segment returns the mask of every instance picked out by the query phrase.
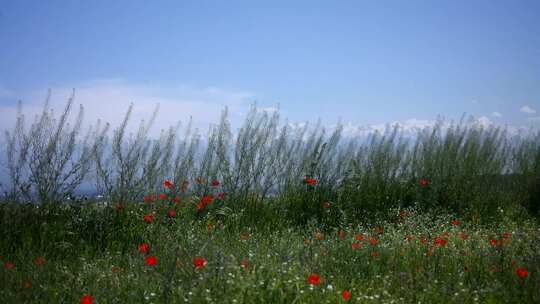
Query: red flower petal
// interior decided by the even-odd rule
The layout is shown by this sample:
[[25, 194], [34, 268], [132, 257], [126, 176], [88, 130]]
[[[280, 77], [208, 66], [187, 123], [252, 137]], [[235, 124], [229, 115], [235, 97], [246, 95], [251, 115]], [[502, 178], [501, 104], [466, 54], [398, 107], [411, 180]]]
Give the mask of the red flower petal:
[[311, 273], [308, 277], [308, 283], [312, 285], [319, 285], [321, 283], [321, 279], [319, 275], [315, 273]]
[[165, 188], [169, 189], [173, 188], [174, 185], [173, 185], [172, 181], [168, 180], [165, 180], [163, 185], [164, 185]]
[[139, 246], [139, 251], [140, 253], [144, 253], [144, 254], [148, 253], [148, 252], [150, 248], [148, 244], [146, 243], [141, 243]]
[[167, 216], [170, 218], [176, 217], [177, 214], [175, 210], [171, 209], [167, 211]]
[[524, 268], [520, 268], [516, 269], [516, 274], [522, 279], [526, 278], [528, 275], [528, 270]]
[[80, 304], [92, 304], [94, 300], [94, 298], [90, 295], [86, 295], [82, 296], [80, 300]]
[[446, 239], [438, 237], [437, 236], [434, 240], [434, 244], [440, 246], [447, 246], [445, 245], [449, 242]]
[[146, 214], [145, 216], [144, 214], [143, 220], [148, 223], [151, 223], [153, 220], [153, 215], [151, 214]]
[[196, 269], [200, 269], [205, 267], [207, 263], [207, 261], [204, 257], [200, 256], [196, 256], [193, 260], [193, 264]]
[[155, 256], [148, 256], [144, 259], [146, 260], [146, 265], [149, 266], [155, 266], [157, 263], [157, 257]]
[[37, 257], [34, 261], [35, 266], [36, 265], [39, 265], [40, 266], [45, 264], [46, 262], [45, 258], [41, 256]]
[[345, 301], [348, 301], [349, 300], [351, 295], [350, 291], [346, 290], [343, 290], [342, 292], [342, 296]]
[[5, 262], [4, 264], [4, 268], [7, 269], [14, 269], [15, 267], [15, 265], [13, 263], [9, 262]]

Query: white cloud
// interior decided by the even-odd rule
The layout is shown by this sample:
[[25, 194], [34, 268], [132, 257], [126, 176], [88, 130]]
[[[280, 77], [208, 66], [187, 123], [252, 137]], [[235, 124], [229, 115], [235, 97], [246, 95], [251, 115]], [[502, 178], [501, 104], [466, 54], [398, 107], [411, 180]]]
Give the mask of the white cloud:
[[487, 127], [493, 124], [493, 123], [489, 118], [485, 116], [482, 116], [477, 119], [476, 119], [475, 123], [483, 127]]
[[279, 110], [279, 106], [275, 107], [268, 107], [257, 109], [258, 112], [261, 113], [265, 112], [270, 113], [278, 112]]
[[383, 133], [388, 127], [398, 126], [398, 128], [406, 134], [415, 134], [422, 129], [435, 126], [438, 120], [426, 120], [413, 118], [402, 121], [396, 121], [385, 124], [385, 123], [365, 125], [356, 125], [351, 122], [349, 122], [343, 125], [343, 133], [344, 137], [349, 137], [349, 138], [358, 136], [361, 137], [366, 137], [375, 132]]
[[[430, 120], [422, 119], [413, 118], [401, 121], [396, 121], [386, 124], [356, 125], [350, 122], [343, 124], [343, 135], [350, 138], [356, 136], [365, 137], [377, 131], [380, 132], [384, 132], [388, 126], [392, 127], [397, 125], [400, 131], [402, 131], [405, 136], [415, 136], [420, 131], [426, 128], [433, 128], [439, 123], [441, 124], [441, 128], [443, 131], [449, 128], [453, 124], [457, 124], [458, 122], [444, 119], [441, 121], [434, 119]], [[480, 126], [485, 128], [491, 126], [498, 126], [486, 116], [482, 116], [475, 119], [474, 118], [466, 120], [463, 123], [470, 126]], [[521, 132], [524, 132], [524, 127], [508, 126], [507, 125], [509, 133], [513, 134]]]
[[[160, 106], [158, 116], [151, 130], [151, 135], [158, 135], [159, 131], [175, 125], [180, 121], [185, 125], [191, 116], [193, 120], [193, 126], [199, 128], [204, 135], [208, 128], [209, 124], [218, 122], [222, 110], [227, 106], [229, 110], [229, 116], [234, 127], [237, 119], [250, 103], [255, 94], [245, 91], [235, 91], [212, 87], [208, 88], [196, 88], [184, 85], [172, 86], [163, 86], [136, 84], [116, 79], [110, 79], [87, 82], [75, 85], [75, 105], [83, 104], [85, 113], [84, 117], [85, 125], [94, 124], [99, 119], [110, 123], [113, 128], [120, 124], [131, 102], [134, 106], [129, 126], [129, 130], [136, 130], [141, 120], [148, 121], [156, 105]], [[23, 113], [30, 118], [39, 113], [42, 109], [47, 90], [43, 89], [20, 94], [17, 98], [23, 99]], [[52, 95], [50, 105], [57, 113], [63, 109], [72, 91], [69, 86], [52, 88]], [[0, 106], [0, 129], [13, 126], [16, 110], [16, 100], [13, 100], [12, 104]]]
[[502, 114], [498, 112], [493, 112], [492, 111], [491, 116], [498, 118], [502, 117]]
[[523, 105], [520, 109], [521, 112], [529, 114], [533, 114], [536, 113], [536, 110], [535, 110], [530, 107], [526, 105], [524, 107]]

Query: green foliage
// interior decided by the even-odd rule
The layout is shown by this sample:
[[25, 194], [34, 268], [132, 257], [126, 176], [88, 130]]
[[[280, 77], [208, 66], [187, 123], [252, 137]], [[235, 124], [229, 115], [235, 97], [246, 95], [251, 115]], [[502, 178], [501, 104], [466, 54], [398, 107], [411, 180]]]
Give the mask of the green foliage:
[[[365, 217], [346, 221], [338, 229], [313, 220], [300, 227], [279, 217], [275, 208], [259, 207], [257, 220], [249, 222], [250, 212], [243, 209], [233, 213], [216, 210], [222, 217], [198, 217], [190, 205], [177, 206], [178, 216], [170, 219], [165, 213], [173, 206], [166, 201], [147, 204], [126, 204], [124, 210], [98, 204], [63, 207], [53, 204], [41, 206], [2, 204], [0, 208], [3, 224], [0, 233], [0, 282], [0, 302], [5, 303], [77, 303], [84, 294], [91, 294], [97, 303], [185, 303], [264, 303], [269, 302], [334, 303], [342, 301], [341, 290], [351, 291], [351, 302], [396, 303], [426, 302], [431, 303], [467, 303], [502, 302], [537, 303], [540, 271], [538, 260], [538, 225], [522, 212], [500, 210], [498, 221], [486, 224], [476, 224], [471, 220], [437, 209], [425, 213], [415, 208], [387, 210], [386, 220]], [[202, 256], [208, 263], [201, 269], [196, 269], [192, 262], [195, 256]], [[321, 284], [313, 286], [306, 280], [311, 272], [321, 276]], [[145, 256], [157, 256], [157, 266], [145, 266]], [[156, 215], [152, 223], [143, 222], [142, 216], [151, 211]], [[527, 268], [528, 276], [521, 279], [516, 272], [518, 268]], [[150, 246], [147, 253], [138, 252], [139, 244], [145, 242]], [[445, 245], [435, 245], [437, 236], [448, 241]], [[36, 257], [44, 257], [44, 265], [36, 264]], [[4, 267], [8, 261], [16, 266], [11, 269]], [[450, 224], [455, 218], [460, 220], [459, 226]], [[370, 238], [378, 238], [378, 244], [370, 244]], [[489, 243], [494, 239], [501, 243], [495, 246]]]
[[[425, 209], [440, 207], [456, 212], [473, 211], [488, 216], [495, 214], [499, 207], [525, 206], [532, 214], [539, 214], [540, 146], [540, 133], [530, 133], [526, 136], [510, 137], [504, 129], [492, 126], [485, 128], [472, 120], [447, 123], [441, 119], [432, 127], [426, 127], [406, 136], [398, 125], [388, 126], [384, 132], [375, 132], [366, 139], [355, 137], [342, 140], [343, 127], [339, 123], [329, 135], [319, 121], [315, 126], [280, 123], [279, 112], [267, 113], [252, 106], [242, 127], [233, 135], [228, 118], [228, 109], [224, 110], [218, 124], [211, 127], [203, 146], [197, 130], [193, 131], [189, 122], [182, 138], [178, 138], [179, 126], [162, 132], [158, 139], [149, 139], [148, 132], [157, 115], [157, 107], [147, 124], [142, 121], [136, 134], [127, 136], [127, 128], [133, 106], [129, 108], [122, 122], [108, 138], [109, 125], [100, 123], [81, 141], [78, 134], [82, 117], [82, 110], [73, 129], [66, 126], [66, 120], [73, 101], [72, 97], [57, 124], [46, 108], [27, 133], [24, 129], [24, 117], [20, 112], [14, 131], [7, 133], [7, 152], [11, 184], [5, 198], [10, 201], [28, 201], [35, 197], [42, 201], [60, 201], [71, 194], [84, 178], [92, 180], [107, 200], [116, 203], [142, 200], [143, 195], [158, 192], [164, 179], [170, 179], [177, 185], [190, 181], [189, 193], [201, 197], [211, 190], [210, 181], [219, 180], [233, 210], [243, 209], [250, 210], [273, 197], [284, 203], [285, 213], [294, 222], [301, 224], [313, 219], [339, 225], [340, 215], [331, 220], [319, 206], [329, 199], [351, 216], [361, 216], [367, 213], [376, 214], [393, 207], [405, 207], [415, 204]], [[306, 188], [302, 182], [305, 176], [315, 179], [318, 184]], [[90, 177], [86, 173], [91, 169], [95, 173]], [[426, 185], [418, 184], [423, 179], [427, 181]]]
[[[109, 125], [98, 123], [83, 139], [79, 138], [82, 109], [73, 128], [65, 123], [74, 99], [70, 99], [58, 122], [46, 108], [26, 132], [20, 111], [14, 131], [6, 133], [6, 150], [11, 183], [0, 206], [0, 261], [17, 265], [12, 269], [5, 265], [0, 271], [0, 303], [77, 302], [84, 293], [92, 294], [98, 303], [244, 302], [255, 303], [336, 303], [340, 290], [351, 290], [353, 302], [410, 303], [539, 302], [538, 218], [540, 208], [540, 133], [510, 137], [503, 128], [483, 127], [471, 121], [447, 124], [442, 120], [407, 137], [398, 126], [388, 126], [385, 131], [372, 134], [365, 140], [359, 137], [343, 139], [340, 123], [329, 135], [319, 122], [315, 126], [280, 123], [278, 112], [261, 112], [253, 105], [240, 131], [232, 133], [225, 108], [218, 124], [211, 127], [204, 141], [189, 122], [182, 139], [178, 127], [163, 131], [157, 140], [147, 137], [158, 108], [147, 123], [142, 122], [135, 136], [126, 134], [132, 106], [109, 139]], [[103, 201], [64, 201], [85, 178], [92, 180], [105, 196]], [[159, 257], [156, 267], [146, 266], [137, 245], [150, 243], [150, 254]], [[312, 271], [324, 278], [321, 286], [310, 286], [305, 280]], [[196, 256], [204, 256], [210, 263], [203, 269], [195, 269], [190, 261]], [[529, 276], [523, 279], [516, 276], [517, 267], [528, 268]], [[44, 266], [30, 263], [39, 255], [48, 261]], [[435, 239], [443, 237], [449, 244], [436, 246]], [[170, 189], [163, 190], [165, 178], [172, 182]], [[32, 288], [24, 288], [25, 279], [34, 282]], [[369, 237], [377, 238], [380, 243], [369, 245]], [[248, 267], [237, 266], [244, 260], [250, 261]], [[489, 245], [493, 238], [504, 245]], [[449, 224], [455, 219], [461, 220], [458, 226]], [[40, 204], [22, 204], [36, 199]], [[363, 233], [365, 240], [353, 239]], [[501, 235], [511, 233], [509, 240]]]

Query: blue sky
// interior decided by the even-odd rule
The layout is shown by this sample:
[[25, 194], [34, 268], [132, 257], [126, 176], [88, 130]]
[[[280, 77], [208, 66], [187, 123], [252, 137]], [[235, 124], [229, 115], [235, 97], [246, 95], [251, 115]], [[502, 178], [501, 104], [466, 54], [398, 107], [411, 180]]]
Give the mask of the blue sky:
[[101, 116], [113, 121], [131, 100], [143, 117], [152, 103], [160, 102], [165, 123], [191, 115], [202, 123], [216, 120], [220, 107], [231, 106], [232, 119], [240, 119], [251, 101], [257, 101], [261, 107], [272, 107], [279, 103], [282, 115], [294, 121], [315, 120], [320, 116], [325, 123], [335, 123], [340, 116], [343, 122], [354, 125], [377, 124], [395, 121], [432, 120], [438, 115], [457, 119], [464, 113], [487, 119], [493, 123], [528, 126], [540, 124], [540, 1], [388, 1], [383, 5], [376, 1], [222, 1], [2, 1], [0, 13], [0, 119], [9, 118], [18, 98], [31, 107], [41, 103], [48, 87], [53, 89], [53, 98], [61, 104], [67, 98], [70, 88], [77, 88], [77, 99], [89, 109], [90, 119]]

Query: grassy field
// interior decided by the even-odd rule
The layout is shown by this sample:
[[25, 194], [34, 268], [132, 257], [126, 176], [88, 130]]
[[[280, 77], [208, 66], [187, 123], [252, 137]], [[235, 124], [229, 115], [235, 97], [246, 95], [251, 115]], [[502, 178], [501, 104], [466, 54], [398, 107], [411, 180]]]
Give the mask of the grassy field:
[[[146, 198], [146, 202], [123, 204], [90, 203], [82, 205], [1, 205], [2, 231], [0, 242], [1, 276], [0, 303], [339, 303], [348, 301], [352, 303], [539, 303], [540, 297], [538, 292], [540, 269], [540, 232], [538, 224], [523, 209], [498, 210], [496, 219], [485, 223], [479, 214], [453, 214], [441, 209], [421, 211], [414, 207], [390, 210], [378, 218], [358, 218], [334, 227], [315, 220], [301, 226], [287, 219], [279, 201], [268, 201], [263, 206], [226, 213], [223, 206], [235, 204], [215, 190], [216, 195], [203, 197], [187, 196], [175, 200], [168, 192]], [[333, 202], [321, 202], [322, 218], [341, 212]]]
[[[212, 126], [202, 145], [201, 136], [188, 125], [182, 139], [175, 128], [162, 132], [160, 138], [148, 138], [148, 131], [156, 113], [131, 136], [126, 128], [133, 107], [129, 108], [122, 124], [109, 136], [109, 125], [97, 125], [81, 138], [82, 108], [74, 125], [67, 124], [72, 98], [58, 119], [46, 107], [28, 129], [24, 125], [24, 116], [20, 111], [14, 129], [6, 133], [6, 157], [10, 183], [1, 186], [4, 193], [0, 205], [0, 303], [338, 303], [346, 301], [360, 303], [540, 303], [540, 132], [513, 137], [502, 128], [484, 126], [462, 120], [458, 123], [439, 122], [435, 125], [406, 135], [396, 126], [363, 138], [343, 138], [340, 124], [329, 135], [321, 125], [298, 127], [280, 123], [278, 113], [260, 112], [253, 106], [242, 127], [233, 134], [225, 109], [219, 123]], [[83, 181], [93, 184], [106, 201], [84, 201], [71, 198]]]

